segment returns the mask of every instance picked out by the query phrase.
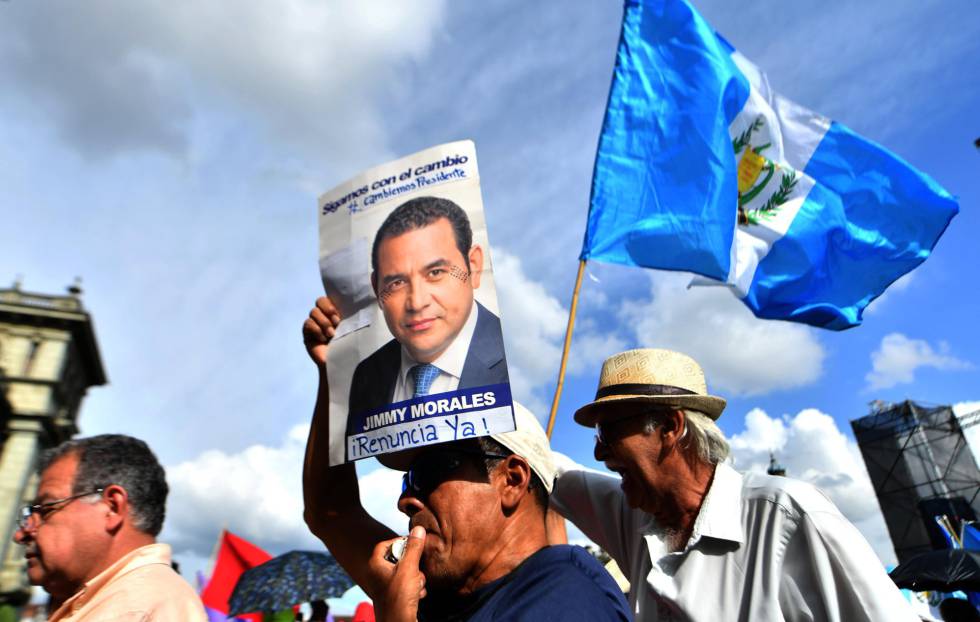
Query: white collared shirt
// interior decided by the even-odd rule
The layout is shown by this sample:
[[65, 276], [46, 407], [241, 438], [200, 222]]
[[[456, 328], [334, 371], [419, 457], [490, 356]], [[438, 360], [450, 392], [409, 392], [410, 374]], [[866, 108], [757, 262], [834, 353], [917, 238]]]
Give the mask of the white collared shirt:
[[[437, 359], [431, 362], [440, 370], [439, 375], [434, 379], [430, 387], [429, 394], [433, 394], [457, 390], [469, 349], [476, 327], [478, 312], [477, 304], [474, 300], [469, 314], [460, 331], [447, 348]], [[410, 399], [414, 396], [414, 379], [411, 375], [411, 369], [420, 363], [412, 358], [402, 345], [401, 350], [401, 365], [392, 398], [392, 403]]]
[[664, 620], [717, 621], [820, 620], [836, 621], [919, 620], [861, 534], [820, 491], [808, 484], [788, 478], [751, 473], [743, 476], [726, 464], [718, 465], [687, 544], [681, 551], [669, 552], [651, 515], [628, 506], [618, 477], [586, 469], [565, 458], [559, 461], [559, 476], [551, 500], [557, 509], [614, 558], [632, 586], [629, 597], [637, 622]]

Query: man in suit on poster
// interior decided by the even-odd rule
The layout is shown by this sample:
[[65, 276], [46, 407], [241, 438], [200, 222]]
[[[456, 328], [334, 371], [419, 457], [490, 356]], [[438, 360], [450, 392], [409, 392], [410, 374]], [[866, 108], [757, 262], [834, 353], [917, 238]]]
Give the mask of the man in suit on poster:
[[402, 204], [388, 216], [376, 234], [372, 250], [372, 286], [393, 339], [361, 362], [354, 372], [349, 399], [349, 414], [353, 415], [418, 396], [507, 382], [508, 378], [499, 318], [474, 300], [474, 292], [480, 285], [484, 259], [482, 247], [472, 244], [472, 230], [466, 213], [450, 200], [433, 197], [420, 197]]

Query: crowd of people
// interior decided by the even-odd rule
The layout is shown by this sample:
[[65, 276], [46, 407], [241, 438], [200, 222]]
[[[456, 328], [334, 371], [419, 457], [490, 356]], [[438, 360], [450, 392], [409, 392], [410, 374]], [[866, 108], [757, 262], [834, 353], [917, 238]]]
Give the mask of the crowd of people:
[[[861, 534], [817, 488], [789, 478], [735, 471], [727, 461], [729, 445], [716, 422], [726, 407], [725, 399], [709, 393], [701, 367], [685, 354], [654, 348], [612, 354], [603, 365], [595, 399], [574, 412], [582, 443], [589, 443], [607, 472], [592, 471], [554, 452], [536, 416], [518, 403], [514, 407], [516, 430], [385, 454], [384, 464], [404, 472], [402, 494], [391, 500], [408, 519], [407, 541], [364, 509], [353, 463], [330, 466], [331, 404], [327, 360], [342, 314], [328, 297], [320, 297], [303, 324], [303, 341], [320, 380], [302, 473], [306, 524], [371, 599], [379, 621], [704, 620], [919, 620]], [[14, 540], [25, 547], [28, 578], [51, 594], [51, 621], [116, 620], [207, 621], [197, 593], [171, 568], [170, 547], [155, 540], [162, 527], [168, 489], [163, 468], [144, 442], [119, 434], [68, 441], [43, 455], [36, 501], [24, 509]], [[465, 352], [449, 372], [438, 361], [460, 332], [495, 319], [474, 306], [472, 264], [482, 260], [442, 210], [407, 221], [383, 235], [379, 246], [401, 244], [402, 274], [391, 278], [380, 272], [395, 261], [375, 256], [374, 287], [397, 338], [391, 366], [381, 397], [371, 395], [372, 370], [358, 372], [358, 399], [389, 400], [392, 394], [423, 395], [430, 389], [415, 369], [436, 370], [425, 382], [443, 382], [442, 390], [454, 390], [467, 366]], [[409, 251], [420, 246], [400, 238], [423, 235], [432, 227], [453, 231], [454, 243], [442, 248], [444, 278], [428, 263], [413, 262]], [[566, 544], [563, 518], [571, 521], [613, 558], [631, 585], [625, 596], [608, 572], [583, 548]], [[431, 317], [421, 329], [410, 320], [427, 307]]]
[[[362, 508], [353, 465], [327, 467], [329, 404], [326, 373], [327, 346], [340, 317], [328, 299], [320, 298], [304, 327], [308, 349], [319, 371], [321, 385], [308, 446], [304, 479], [307, 524], [378, 605], [379, 618], [390, 622], [408, 620], [918, 620], [865, 540], [824, 495], [810, 485], [784, 477], [738, 473], [725, 463], [729, 445], [715, 422], [726, 402], [707, 393], [702, 369], [689, 356], [665, 350], [633, 350], [614, 355], [605, 361], [596, 400], [576, 411], [575, 421], [595, 431], [594, 454], [614, 475], [592, 471], [551, 452], [538, 420], [520, 405], [515, 407], [517, 431], [401, 452], [386, 462], [406, 472], [398, 508], [409, 517], [410, 533], [406, 555], [395, 565], [386, 555], [397, 536]], [[546, 514], [553, 507], [611, 555], [630, 582], [629, 601], [624, 600], [607, 573], [579, 547], [553, 543]]]
[[[405, 557], [394, 565], [387, 554], [397, 535], [367, 513], [361, 504], [353, 464], [329, 467], [330, 387], [327, 362], [330, 343], [342, 321], [340, 310], [329, 298], [319, 298], [303, 326], [304, 342], [317, 368], [320, 386], [308, 444], [303, 481], [307, 524], [376, 603], [383, 620], [767, 620], [918, 620], [864, 539], [824, 495], [805, 483], [766, 475], [740, 474], [725, 463], [729, 445], [715, 422], [725, 408], [726, 400], [708, 393], [702, 368], [688, 356], [665, 350], [632, 350], [611, 356], [605, 362], [595, 400], [576, 410], [575, 421], [595, 432], [594, 457], [619, 477], [594, 472], [554, 455], [535, 416], [515, 405], [516, 431], [386, 454], [381, 462], [405, 472], [398, 508], [409, 517], [410, 536]], [[440, 279], [443, 273], [472, 274], [472, 234], [444, 201], [420, 197], [398, 207], [380, 227], [372, 249], [372, 283], [389, 329], [401, 346], [401, 367], [395, 385], [416, 387], [401, 397], [426, 396], [431, 386], [420, 380], [433, 375], [443, 382], [442, 391], [462, 388], [462, 376], [443, 362], [455, 348], [473, 314], [475, 279]], [[566, 517], [612, 556], [631, 585], [627, 603], [603, 570], [579, 548], [562, 544], [555, 520], [547, 520], [550, 507]]]

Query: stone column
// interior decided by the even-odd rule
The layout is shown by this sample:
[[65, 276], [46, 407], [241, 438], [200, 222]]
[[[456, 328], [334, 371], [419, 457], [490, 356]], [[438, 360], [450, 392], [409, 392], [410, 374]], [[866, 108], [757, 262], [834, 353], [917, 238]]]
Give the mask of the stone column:
[[[40, 421], [28, 419], [12, 419], [8, 426], [8, 435], [0, 456], [0, 517], [5, 525], [13, 525], [19, 517], [18, 511], [25, 503], [25, 498], [33, 496], [34, 488], [32, 478], [35, 472], [35, 465], [40, 449], [40, 436], [43, 430]], [[0, 546], [0, 593], [14, 591], [23, 585], [24, 575], [23, 549], [6, 538]]]

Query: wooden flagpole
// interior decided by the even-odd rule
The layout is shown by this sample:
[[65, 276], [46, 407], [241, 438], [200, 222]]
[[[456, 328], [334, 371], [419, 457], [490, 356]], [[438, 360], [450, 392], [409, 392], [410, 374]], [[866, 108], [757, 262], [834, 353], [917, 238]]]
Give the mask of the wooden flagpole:
[[549, 439], [551, 438], [563, 385], [567, 361], [574, 325], [579, 294], [586, 264], [586, 260], [581, 258], [579, 265], [569, 313], [569, 318], [567, 326], [556, 389], [552, 405], [548, 424], [546, 432]]
[[206, 581], [209, 583], [214, 571], [215, 566], [222, 542], [224, 541], [224, 535], [227, 531], [228, 524], [226, 520], [223, 524], [216, 543], [213, 548], [208, 563]]

